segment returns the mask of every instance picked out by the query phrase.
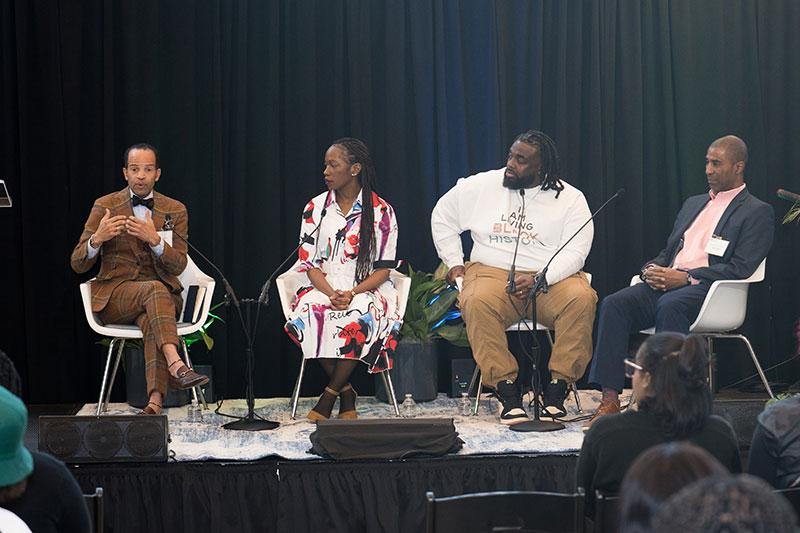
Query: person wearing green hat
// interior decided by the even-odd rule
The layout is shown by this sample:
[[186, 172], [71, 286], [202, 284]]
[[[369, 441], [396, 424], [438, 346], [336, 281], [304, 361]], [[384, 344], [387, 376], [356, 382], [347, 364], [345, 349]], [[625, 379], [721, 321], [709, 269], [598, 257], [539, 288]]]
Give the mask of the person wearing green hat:
[[84, 532], [88, 533], [91, 529], [89, 518], [80, 487], [63, 462], [45, 453], [31, 452], [24, 447], [24, 436], [27, 424], [27, 410], [21, 399], [6, 388], [0, 385], [0, 506], [17, 515], [35, 532]]
[[14, 494], [19, 487], [33, 471], [33, 459], [31, 453], [23, 446], [23, 439], [27, 424], [27, 409], [21, 400], [4, 387], [0, 386], [0, 505], [4, 504], [3, 497], [6, 493]]

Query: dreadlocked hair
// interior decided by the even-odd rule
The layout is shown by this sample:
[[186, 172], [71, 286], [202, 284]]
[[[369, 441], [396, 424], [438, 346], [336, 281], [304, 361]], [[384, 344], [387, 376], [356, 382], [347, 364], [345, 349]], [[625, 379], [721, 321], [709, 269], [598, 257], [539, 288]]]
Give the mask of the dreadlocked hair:
[[519, 135], [515, 140], [537, 147], [539, 149], [541, 160], [541, 171], [543, 175], [541, 190], [552, 190], [556, 191], [556, 199], [564, 188], [562, 181], [560, 160], [557, 149], [553, 140], [545, 133], [535, 130], [530, 130]]
[[358, 163], [362, 166], [357, 178], [362, 190], [362, 209], [360, 217], [359, 246], [356, 264], [355, 283], [360, 283], [369, 276], [372, 270], [372, 258], [375, 248], [375, 242], [373, 192], [376, 180], [376, 173], [372, 159], [368, 149], [364, 142], [358, 139], [346, 137], [336, 140], [333, 144], [339, 146], [345, 150], [347, 159], [351, 165]]

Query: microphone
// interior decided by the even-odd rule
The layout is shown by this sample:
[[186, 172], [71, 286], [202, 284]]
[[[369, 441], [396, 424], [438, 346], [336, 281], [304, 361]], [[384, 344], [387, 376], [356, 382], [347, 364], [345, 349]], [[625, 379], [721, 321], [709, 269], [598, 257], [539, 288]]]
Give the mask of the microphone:
[[219, 276], [222, 281], [226, 291], [229, 296], [231, 301], [238, 310], [240, 303], [232, 287], [219, 268], [207, 257], [189, 241], [187, 237], [181, 234], [174, 229], [174, 223], [170, 214], [165, 214], [165, 221], [162, 227], [162, 231], [172, 231], [173, 236], [176, 236], [186, 243], [189, 248], [206, 262]]
[[[314, 244], [315, 240], [314, 235], [318, 233], [327, 211], [327, 207], [323, 207], [320, 216], [319, 222], [310, 234], [305, 234], [301, 237], [300, 241], [293, 251], [285, 258], [266, 280], [262, 287], [258, 300], [258, 305], [264, 305], [268, 304], [269, 298], [269, 290], [273, 281], [285, 266], [287, 262], [295, 257], [298, 251], [303, 244]], [[323, 206], [327, 206], [330, 193], [329, 193]]]
[[777, 196], [782, 199], [794, 202], [800, 202], [800, 194], [794, 193], [781, 188], [776, 191]]
[[519, 190], [522, 202], [522, 214], [518, 222], [518, 233], [511, 265], [509, 272], [506, 291], [509, 295], [516, 291], [515, 274], [517, 254], [521, 235], [522, 224], [524, 220], [525, 206], [525, 189], [523, 188]]
[[585, 227], [612, 201], [617, 198], [624, 196], [626, 191], [625, 188], [620, 188], [593, 213], [587, 220], [551, 257], [543, 269], [537, 274], [535, 283], [531, 289], [531, 294], [534, 295], [540, 291], [544, 293], [548, 292], [548, 285], [546, 279], [546, 275], [549, 267], [553, 260], [582, 230]]

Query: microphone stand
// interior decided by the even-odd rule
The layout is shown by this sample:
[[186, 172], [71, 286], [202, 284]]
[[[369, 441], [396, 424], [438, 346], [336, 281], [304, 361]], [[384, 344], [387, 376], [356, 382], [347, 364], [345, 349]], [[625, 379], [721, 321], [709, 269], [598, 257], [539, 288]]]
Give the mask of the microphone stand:
[[[230, 284], [220, 269], [182, 235], [173, 229], [174, 225], [169, 217], [164, 224], [164, 230], [172, 230], [173, 235], [178, 236], [195, 253], [208, 263], [221, 279], [226, 292], [226, 299], [233, 304], [247, 342], [246, 351], [248, 382], [247, 402], [248, 412], [243, 418], [219, 412], [219, 407], [216, 412], [221, 415], [239, 419], [223, 425], [224, 429], [257, 431], [274, 429], [281, 425], [277, 422], [263, 419], [256, 415], [254, 409], [253, 371], [253, 342], [254, 338], [250, 318], [250, 306], [253, 300], [239, 300]], [[241, 309], [241, 303], [248, 304], [247, 312], [248, 316], [246, 322]]]
[[[539, 369], [539, 362], [540, 346], [534, 328], [532, 338], [532, 351], [529, 357], [532, 369], [531, 382], [532, 392], [534, 399], [534, 419], [510, 426], [511, 430], [521, 432], [547, 432], [566, 429], [561, 422], [540, 420], [541, 405], [539, 395], [541, 388], [541, 377]], [[554, 259], [610, 202], [625, 194], [625, 189], [621, 188], [597, 209], [583, 225], [553, 254], [544, 267], [537, 275], [534, 283], [528, 295], [528, 302], [532, 309], [532, 317], [536, 322], [537, 310], [537, 296], [539, 292], [547, 293], [549, 289], [546, 277], [549, 267]]]
[[[223, 428], [233, 430], [246, 430], [250, 431], [271, 430], [277, 428], [280, 424], [274, 421], [266, 420], [255, 414], [254, 407], [254, 391], [253, 382], [255, 333], [257, 332], [261, 307], [269, 305], [269, 289], [272, 282], [288, 261], [297, 256], [297, 252], [302, 245], [309, 242], [313, 242], [313, 235], [317, 233], [326, 213], [326, 208], [322, 209], [319, 223], [310, 235], [304, 235], [297, 246], [280, 264], [267, 279], [257, 300], [247, 299], [242, 302], [247, 304], [247, 321], [242, 318], [241, 310], [239, 313], [240, 319], [247, 341], [246, 354], [247, 358], [247, 374], [248, 378], [247, 399], [248, 413], [243, 417], [237, 417], [220, 413], [226, 416], [240, 419], [223, 425]], [[255, 319], [251, 321], [251, 305], [256, 305]]]

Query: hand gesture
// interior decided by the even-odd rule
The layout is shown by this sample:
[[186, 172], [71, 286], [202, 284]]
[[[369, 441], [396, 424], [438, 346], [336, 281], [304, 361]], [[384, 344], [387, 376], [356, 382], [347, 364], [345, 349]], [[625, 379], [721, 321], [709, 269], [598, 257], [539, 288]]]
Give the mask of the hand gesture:
[[155, 228], [150, 210], [146, 210], [146, 220], [141, 220], [134, 216], [128, 216], [125, 222], [125, 229], [127, 233], [145, 242], [151, 246], [155, 246], [159, 244], [161, 238]]
[[125, 230], [126, 222], [126, 216], [124, 215], [111, 216], [109, 209], [106, 209], [104, 215], [101, 219], [92, 239], [92, 243], [96, 248], [120, 234]]

